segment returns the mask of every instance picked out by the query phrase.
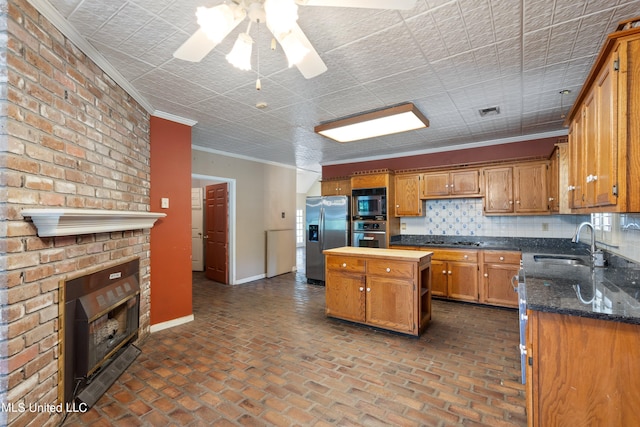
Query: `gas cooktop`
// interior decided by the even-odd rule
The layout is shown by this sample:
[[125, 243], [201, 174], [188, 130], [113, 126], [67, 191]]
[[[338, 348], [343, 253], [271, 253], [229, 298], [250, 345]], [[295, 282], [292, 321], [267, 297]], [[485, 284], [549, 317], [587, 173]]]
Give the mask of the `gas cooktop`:
[[439, 245], [460, 246], [474, 246], [478, 247], [481, 245], [480, 242], [459, 241], [455, 241], [433, 240], [429, 240], [424, 242], [425, 245]]

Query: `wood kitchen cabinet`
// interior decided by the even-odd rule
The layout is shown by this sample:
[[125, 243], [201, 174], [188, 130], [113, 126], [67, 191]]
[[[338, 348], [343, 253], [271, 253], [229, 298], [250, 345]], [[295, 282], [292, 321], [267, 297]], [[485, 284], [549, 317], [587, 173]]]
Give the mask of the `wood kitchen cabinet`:
[[479, 299], [478, 276], [478, 250], [472, 250], [442, 249], [432, 248], [424, 248], [423, 250], [433, 251], [431, 266], [432, 295], [436, 296], [465, 301], [473, 301], [477, 302]]
[[512, 166], [500, 166], [483, 168], [483, 173], [485, 186], [484, 209], [485, 215], [506, 215], [510, 214], [525, 215], [537, 215], [550, 213], [549, 209], [548, 166], [548, 160], [518, 163]]
[[342, 195], [351, 196], [351, 182], [350, 177], [349, 179], [325, 180], [321, 181], [321, 196], [329, 196]]
[[480, 252], [480, 257], [482, 284], [480, 291], [480, 302], [482, 303], [507, 307], [518, 307], [518, 295], [514, 288], [518, 284], [513, 280], [518, 274], [520, 268], [521, 252], [517, 251], [502, 251], [484, 250]]
[[423, 203], [420, 197], [420, 192], [421, 174], [404, 174], [404, 175], [395, 175], [395, 216], [399, 217], [410, 216], [419, 216], [423, 215], [422, 207]]
[[563, 426], [629, 426], [638, 424], [637, 406], [640, 399], [640, 325], [561, 314], [528, 310], [526, 384], [528, 427]]
[[413, 335], [419, 335], [424, 329], [431, 318], [430, 263], [431, 254], [412, 251], [366, 248], [347, 247], [326, 250], [326, 279], [325, 283], [326, 301], [326, 315], [351, 321]]
[[568, 142], [561, 142], [556, 144], [550, 160], [549, 169], [549, 208], [551, 213], [567, 214], [571, 212], [569, 205], [569, 198], [568, 183], [569, 177]]
[[635, 186], [640, 177], [640, 71], [640, 16], [620, 23], [616, 31], [608, 36], [568, 116], [567, 123], [569, 127], [570, 175], [568, 188], [571, 193], [570, 202], [572, 209], [578, 213], [599, 212], [640, 212], [640, 194]]
[[481, 196], [481, 191], [479, 179], [480, 173], [478, 169], [430, 172], [423, 174], [422, 185], [422, 198], [427, 199], [436, 199], [456, 197], [468, 197]]

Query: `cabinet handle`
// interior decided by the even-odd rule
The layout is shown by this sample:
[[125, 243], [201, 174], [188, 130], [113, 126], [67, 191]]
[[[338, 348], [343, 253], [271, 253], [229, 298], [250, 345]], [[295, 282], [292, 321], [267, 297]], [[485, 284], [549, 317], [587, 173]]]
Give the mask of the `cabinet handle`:
[[512, 205], [513, 203], [512, 199], [511, 201], [510, 199], [509, 204]]
[[446, 275], [448, 273], [446, 272], [448, 271], [444, 270], [443, 269], [442, 274]]
[[386, 268], [386, 272], [388, 273], [392, 270], [390, 268]]
[[463, 257], [465, 260], [468, 259], [468, 255], [464, 255]]
[[449, 184], [445, 184], [445, 188], [449, 188]]
[[342, 266], [344, 268], [348, 265], [345, 263], [343, 263]]
[[366, 292], [370, 292], [371, 290], [372, 289], [368, 287], [366, 290], [368, 291]]
[[487, 278], [488, 278], [488, 273], [484, 273], [484, 277]]
[[555, 200], [553, 197], [549, 197], [548, 201], [549, 199], [549, 202], [551, 202]]
[[577, 188], [575, 186], [571, 185], [570, 184], [567, 188], [567, 191], [573, 191]]
[[363, 287], [359, 287], [359, 291], [363, 292], [362, 291], [365, 289]]
[[516, 203], [519, 204], [521, 203], [520, 200], [517, 200]]
[[397, 206], [396, 204], [396, 208], [399, 208], [400, 207], [399, 203]]
[[500, 256], [499, 259], [500, 261], [504, 261], [504, 257], [502, 256]]
[[452, 271], [448, 271], [448, 275], [451, 275], [452, 273]]

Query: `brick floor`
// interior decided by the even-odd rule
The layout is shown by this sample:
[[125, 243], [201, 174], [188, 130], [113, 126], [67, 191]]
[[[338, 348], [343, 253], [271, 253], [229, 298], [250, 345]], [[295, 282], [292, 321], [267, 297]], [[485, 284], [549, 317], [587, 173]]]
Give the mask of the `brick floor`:
[[421, 338], [409, 337], [324, 317], [324, 287], [306, 284], [303, 275], [293, 273], [236, 286], [223, 285], [208, 281], [199, 273], [194, 273], [193, 300], [195, 321], [153, 334], [140, 346], [142, 353], [87, 414], [71, 414], [64, 426], [120, 425], [125, 426], [384, 426], [526, 426], [524, 387], [519, 383], [518, 330], [516, 311], [438, 300], [433, 300], [433, 320]]

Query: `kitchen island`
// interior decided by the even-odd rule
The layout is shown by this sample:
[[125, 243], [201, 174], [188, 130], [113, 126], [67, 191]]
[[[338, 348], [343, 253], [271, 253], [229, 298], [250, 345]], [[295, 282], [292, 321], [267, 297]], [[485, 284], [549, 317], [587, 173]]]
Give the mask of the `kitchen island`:
[[351, 247], [342, 247], [323, 251], [325, 255], [326, 316], [333, 317], [416, 336], [421, 334], [431, 319], [431, 293], [430, 268], [431, 252], [391, 249]]

